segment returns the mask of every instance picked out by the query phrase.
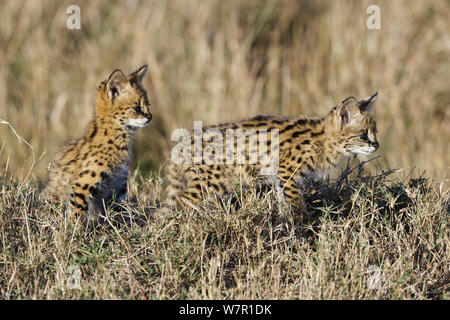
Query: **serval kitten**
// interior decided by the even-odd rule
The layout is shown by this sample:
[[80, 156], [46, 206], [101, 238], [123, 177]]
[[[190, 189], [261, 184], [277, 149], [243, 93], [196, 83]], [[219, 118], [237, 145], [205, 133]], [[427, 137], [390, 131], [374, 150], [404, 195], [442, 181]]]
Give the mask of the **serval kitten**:
[[[302, 179], [311, 174], [322, 174], [337, 166], [343, 158], [356, 154], [371, 154], [379, 148], [376, 136], [376, 123], [370, 112], [377, 100], [377, 93], [360, 101], [353, 97], [349, 97], [336, 106], [325, 117], [315, 118], [303, 116], [292, 118], [283, 118], [276, 116], [259, 116], [238, 122], [221, 124], [191, 131], [184, 145], [186, 152], [183, 156], [185, 160], [181, 161], [176, 152], [172, 148], [172, 160], [167, 167], [167, 193], [166, 203], [169, 207], [184, 206], [187, 200], [194, 204], [203, 200], [206, 190], [220, 196], [231, 192], [236, 184], [244, 185], [256, 178], [263, 183], [274, 183], [279, 199], [285, 199], [294, 210], [305, 211], [305, 206], [300, 191]], [[267, 169], [261, 162], [267, 163], [267, 155], [265, 161], [255, 162], [255, 156], [263, 149], [261, 145], [255, 148], [262, 135], [267, 140], [266, 148], [271, 148], [272, 170], [274, 153], [278, 154], [274, 172], [261, 176], [261, 169]], [[222, 161], [216, 157], [219, 153], [230, 158], [237, 157], [243, 159], [239, 164]], [[239, 144], [228, 132], [241, 131], [241, 138], [246, 143]], [[190, 147], [194, 147], [194, 154], [200, 155], [200, 160], [188, 161], [192, 153]], [[199, 139], [204, 152], [195, 151], [195, 139]], [[205, 132], [210, 132], [206, 139], [201, 137]], [[274, 132], [277, 134], [268, 136], [268, 132]], [[226, 140], [225, 151], [222, 142]], [[211, 135], [216, 138], [211, 142]]]
[[152, 118], [146, 92], [142, 85], [142, 80], [147, 70], [147, 64], [127, 76], [120, 70], [116, 70], [98, 87], [96, 97], [96, 110], [94, 118], [88, 126], [83, 137], [69, 143], [61, 149], [52, 162], [48, 180], [44, 190], [44, 195], [56, 201], [69, 201], [70, 212], [76, 216], [82, 215], [85, 222], [91, 221], [96, 222], [106, 206], [114, 200], [116, 204], [127, 198], [127, 182], [133, 137], [137, 129], [148, 125]]

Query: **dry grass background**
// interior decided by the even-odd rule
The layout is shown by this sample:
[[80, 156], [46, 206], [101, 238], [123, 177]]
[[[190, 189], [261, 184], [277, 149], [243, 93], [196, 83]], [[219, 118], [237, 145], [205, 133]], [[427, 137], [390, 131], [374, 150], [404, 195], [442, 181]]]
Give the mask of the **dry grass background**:
[[[449, 164], [449, 34], [449, 1], [248, 1], [46, 1], [2, 1], [0, 13], [0, 119], [8, 122], [29, 145], [18, 140], [11, 127], [0, 123], [0, 204], [0, 298], [324, 298], [448, 299], [450, 278], [449, 231], [449, 195], [443, 185]], [[210, 123], [235, 120], [261, 113], [322, 115], [337, 102], [350, 95], [364, 97], [379, 89], [380, 94], [376, 112], [380, 145], [377, 174], [392, 168], [417, 168], [436, 178], [435, 183], [407, 178], [397, 180], [389, 175], [362, 177], [338, 185], [334, 182], [309, 190], [317, 193], [308, 195], [310, 221], [283, 234], [275, 229], [271, 194], [261, 197], [251, 193], [236, 209], [214, 201], [186, 212], [176, 212], [131, 228], [100, 230], [93, 233], [78, 233], [59, 207], [29, 200], [34, 188], [31, 179], [43, 174], [52, 155], [64, 142], [81, 134], [93, 114], [95, 87], [117, 67], [130, 72], [145, 62], [149, 64], [149, 73], [145, 80], [154, 116], [152, 124], [138, 133], [134, 151], [134, 165], [139, 167], [131, 179], [130, 192], [138, 197], [137, 213], [142, 213], [161, 195], [161, 184], [157, 172], [171, 146], [170, 133], [177, 127], [192, 128], [194, 119]], [[66, 29], [66, 7], [75, 3], [81, 7], [82, 30]], [[82, 290], [69, 290], [66, 285], [68, 265], [78, 265], [82, 272]], [[380, 5], [382, 30], [366, 29], [367, 5]], [[378, 290], [367, 288], [368, 266], [380, 266], [382, 281]]]

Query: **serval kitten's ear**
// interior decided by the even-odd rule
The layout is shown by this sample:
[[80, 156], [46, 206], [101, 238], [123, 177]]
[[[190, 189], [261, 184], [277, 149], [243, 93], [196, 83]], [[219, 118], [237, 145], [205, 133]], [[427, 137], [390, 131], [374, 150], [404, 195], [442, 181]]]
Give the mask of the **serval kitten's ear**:
[[344, 126], [350, 123], [352, 119], [356, 114], [360, 112], [357, 100], [353, 97], [349, 97], [342, 102], [341, 103], [337, 108], [337, 113], [341, 122], [342, 126]]
[[142, 82], [142, 80], [146, 73], [149, 65], [145, 64], [135, 71], [128, 75], [128, 78], [130, 82], [133, 82], [141, 84]]
[[113, 99], [119, 97], [125, 90], [126, 86], [129, 82], [127, 78], [124, 73], [120, 70], [115, 70], [110, 76], [108, 80], [106, 85], [106, 89], [107, 95], [109, 99]]
[[378, 90], [377, 92], [370, 96], [358, 102], [361, 112], [366, 111], [371, 112], [374, 107], [375, 106], [378, 94]]

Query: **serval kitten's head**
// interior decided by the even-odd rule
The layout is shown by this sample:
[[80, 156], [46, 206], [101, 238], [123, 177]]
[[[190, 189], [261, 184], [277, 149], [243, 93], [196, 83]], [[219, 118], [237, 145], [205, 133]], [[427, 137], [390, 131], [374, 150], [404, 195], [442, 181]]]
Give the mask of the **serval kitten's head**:
[[343, 101], [330, 112], [327, 118], [332, 129], [332, 133], [338, 140], [345, 154], [370, 154], [376, 151], [379, 146], [376, 135], [376, 124], [371, 112], [375, 104], [377, 98], [378, 92], [360, 101], [353, 97], [349, 97]]
[[111, 74], [107, 80], [102, 82], [98, 89], [97, 96], [97, 116], [108, 117], [126, 129], [132, 131], [149, 124], [152, 118], [150, 111], [146, 92], [142, 85], [142, 80], [147, 70], [147, 65], [145, 65], [127, 76], [120, 70], [116, 70]]

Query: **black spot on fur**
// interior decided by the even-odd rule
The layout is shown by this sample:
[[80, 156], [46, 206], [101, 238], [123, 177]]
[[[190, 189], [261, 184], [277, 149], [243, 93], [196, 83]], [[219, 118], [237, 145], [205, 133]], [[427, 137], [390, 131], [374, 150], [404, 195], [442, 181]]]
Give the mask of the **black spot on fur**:
[[310, 131], [310, 129], [304, 129], [306, 130], [298, 131], [297, 131], [293, 133], [293, 137], [296, 138], [301, 135], [306, 133]]
[[80, 177], [83, 177], [84, 175], [89, 173], [89, 170], [85, 170], [80, 173]]
[[90, 136], [89, 137], [91, 140], [97, 133], [97, 124], [98, 123], [94, 122], [94, 127], [92, 132]]
[[88, 209], [87, 206], [82, 206], [84, 205], [80, 204], [77, 203], [73, 200], [70, 201], [71, 205], [72, 205], [78, 209], [85, 211]]
[[200, 199], [200, 195], [198, 193], [192, 192], [191, 191], [190, 196], [196, 199]]
[[280, 132], [281, 133], [283, 133], [292, 129], [296, 126], [296, 123], [292, 123], [294, 124], [291, 124], [283, 128]]
[[311, 137], [314, 137], [324, 134], [324, 128], [319, 132], [313, 133], [315, 132], [311, 133]]
[[98, 190], [96, 187], [92, 186], [90, 187], [89, 188], [90, 193], [94, 196], [97, 194]]
[[279, 145], [282, 146], [286, 143], [288, 143], [288, 144], [292, 142], [292, 139], [290, 138], [280, 143]]
[[80, 193], [74, 193], [74, 197], [81, 199], [84, 203], [86, 199], [85, 200], [85, 195]]
[[251, 128], [257, 126], [253, 123], [245, 123], [241, 125], [243, 126], [241, 127], [247, 128]]

